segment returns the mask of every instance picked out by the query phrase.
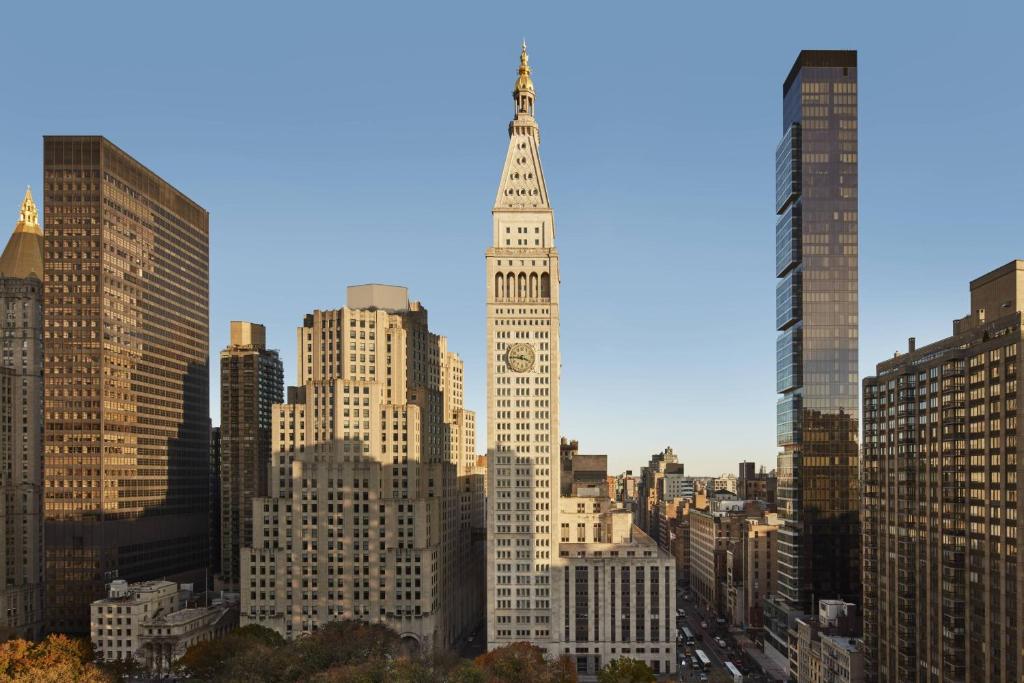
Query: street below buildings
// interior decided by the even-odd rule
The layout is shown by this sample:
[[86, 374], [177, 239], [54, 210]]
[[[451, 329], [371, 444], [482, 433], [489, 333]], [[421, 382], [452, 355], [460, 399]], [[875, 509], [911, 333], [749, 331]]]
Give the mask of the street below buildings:
[[[746, 650], [737, 644], [737, 639], [725, 623], [720, 623], [714, 614], [697, 608], [693, 600], [684, 600], [682, 595], [693, 595], [683, 591], [677, 597], [677, 608], [684, 610], [685, 616], [676, 618], [677, 634], [682, 627], [688, 627], [694, 635], [695, 644], [690, 646], [680, 643], [677, 648], [679, 664], [679, 681], [688, 682], [700, 681], [701, 672], [707, 674], [707, 680], [731, 681], [724, 664], [727, 661], [732, 662], [744, 674], [743, 683], [765, 683], [770, 680], [762, 674], [760, 668]], [[697, 649], [702, 650], [710, 661], [710, 665], [703, 671], [694, 668], [692, 663]], [[739, 638], [750, 647], [755, 647], [748, 638]], [[725, 644], [724, 648], [715, 639], [720, 637]]]

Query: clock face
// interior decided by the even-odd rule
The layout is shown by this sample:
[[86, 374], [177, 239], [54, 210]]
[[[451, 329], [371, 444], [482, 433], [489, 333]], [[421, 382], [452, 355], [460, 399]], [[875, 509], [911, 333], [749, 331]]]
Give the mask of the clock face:
[[524, 343], [517, 343], [510, 346], [506, 351], [505, 358], [508, 367], [515, 372], [520, 373], [527, 372], [533, 368], [535, 360], [535, 354], [532, 346]]

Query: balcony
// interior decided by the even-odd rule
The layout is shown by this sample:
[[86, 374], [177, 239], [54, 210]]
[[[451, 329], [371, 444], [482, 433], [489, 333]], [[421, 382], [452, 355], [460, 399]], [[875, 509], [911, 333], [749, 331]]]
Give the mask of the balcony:
[[801, 129], [799, 123], [793, 123], [786, 132], [779, 144], [776, 151], [776, 213], [780, 214], [801, 194]]
[[790, 205], [777, 222], [776, 229], [776, 276], [781, 277], [798, 264], [802, 257], [801, 226], [801, 215], [799, 206]]

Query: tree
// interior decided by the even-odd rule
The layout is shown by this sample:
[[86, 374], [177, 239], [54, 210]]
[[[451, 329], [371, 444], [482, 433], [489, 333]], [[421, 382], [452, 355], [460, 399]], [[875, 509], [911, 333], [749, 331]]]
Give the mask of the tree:
[[185, 654], [175, 665], [175, 670], [201, 680], [231, 680], [240, 675], [244, 678], [247, 672], [236, 671], [250, 661], [262, 662], [273, 661], [275, 652], [284, 648], [285, 640], [273, 630], [257, 625], [248, 625], [234, 630], [222, 638], [198, 642], [190, 647]]
[[476, 666], [484, 675], [486, 683], [522, 683], [526, 681], [541, 683], [576, 683], [577, 679], [575, 669], [567, 658], [561, 657], [552, 661], [547, 658], [544, 650], [527, 642], [515, 642], [481, 655], [474, 662]]
[[599, 683], [654, 683], [656, 678], [653, 672], [645, 663], [638, 660], [626, 657], [611, 660], [600, 672], [598, 678]]
[[52, 634], [44, 640], [36, 643], [18, 639], [0, 643], [0, 683], [63, 683], [71, 680], [80, 683], [112, 683], [113, 678], [93, 664], [91, 647], [83, 641], [73, 639], [61, 634]]

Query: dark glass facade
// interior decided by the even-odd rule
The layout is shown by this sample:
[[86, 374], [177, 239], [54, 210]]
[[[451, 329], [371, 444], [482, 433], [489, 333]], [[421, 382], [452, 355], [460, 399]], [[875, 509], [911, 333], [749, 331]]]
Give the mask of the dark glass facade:
[[778, 534], [778, 592], [774, 597], [777, 647], [784, 647], [783, 612], [812, 612], [821, 598], [840, 598], [860, 604], [858, 465], [858, 265], [857, 82], [856, 51], [802, 51], [783, 88], [783, 136], [776, 153], [776, 206], [777, 340], [778, 440], [778, 503], [783, 525]]
[[103, 594], [105, 583], [116, 577], [132, 581], [159, 578], [203, 579], [209, 544], [208, 213], [107, 140], [97, 136], [49, 136], [44, 138], [45, 233], [44, 238], [44, 451], [47, 627], [53, 631], [88, 633], [90, 602]]

